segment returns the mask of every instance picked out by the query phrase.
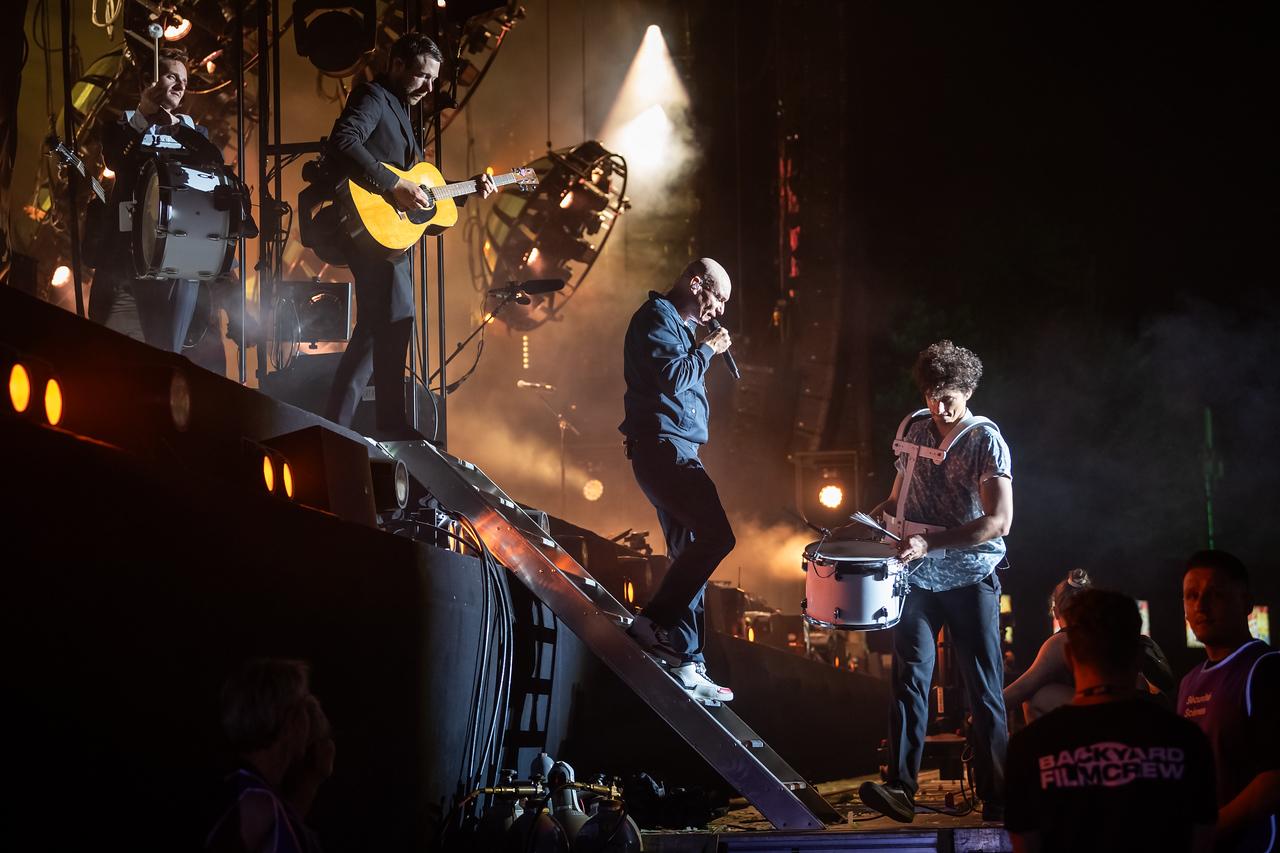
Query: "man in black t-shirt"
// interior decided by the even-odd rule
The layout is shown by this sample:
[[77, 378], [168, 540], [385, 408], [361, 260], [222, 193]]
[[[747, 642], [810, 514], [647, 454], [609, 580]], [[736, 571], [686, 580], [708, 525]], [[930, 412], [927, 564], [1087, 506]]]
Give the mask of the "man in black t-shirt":
[[1013, 736], [1008, 751], [1005, 825], [1017, 853], [1057, 851], [1207, 851], [1211, 848], [1216, 811], [1213, 762], [1207, 739], [1197, 727], [1136, 694], [1134, 685], [1140, 664], [1140, 618], [1135, 600], [1119, 593], [1093, 589], [1080, 594], [1068, 605], [1066, 655], [1074, 675], [1074, 702], [1054, 710]]

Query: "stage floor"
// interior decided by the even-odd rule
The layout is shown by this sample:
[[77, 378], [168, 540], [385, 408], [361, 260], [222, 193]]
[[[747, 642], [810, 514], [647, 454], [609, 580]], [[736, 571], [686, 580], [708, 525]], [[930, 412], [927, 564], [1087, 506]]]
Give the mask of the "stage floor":
[[870, 850], [925, 851], [947, 853], [1008, 853], [1013, 850], [1007, 834], [999, 824], [982, 822], [980, 808], [965, 813], [967, 786], [963, 792], [959, 781], [941, 779], [936, 769], [921, 773], [921, 791], [917, 798], [918, 810], [914, 823], [901, 824], [864, 807], [856, 794], [863, 781], [880, 779], [878, 774], [815, 784], [818, 791], [846, 817], [846, 823], [833, 825], [824, 831], [774, 831], [755, 808], [743, 803], [712, 823], [705, 831], [644, 831], [645, 850], [661, 853], [729, 853], [733, 851], [787, 851], [823, 851], [827, 853]]

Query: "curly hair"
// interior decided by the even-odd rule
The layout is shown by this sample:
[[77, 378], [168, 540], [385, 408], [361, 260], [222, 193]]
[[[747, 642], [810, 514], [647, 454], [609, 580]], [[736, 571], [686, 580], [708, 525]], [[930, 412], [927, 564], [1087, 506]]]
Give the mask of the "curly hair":
[[913, 379], [922, 394], [937, 393], [949, 388], [970, 392], [976, 389], [983, 372], [982, 362], [976, 354], [970, 350], [956, 345], [952, 341], [943, 339], [920, 352], [912, 371]]

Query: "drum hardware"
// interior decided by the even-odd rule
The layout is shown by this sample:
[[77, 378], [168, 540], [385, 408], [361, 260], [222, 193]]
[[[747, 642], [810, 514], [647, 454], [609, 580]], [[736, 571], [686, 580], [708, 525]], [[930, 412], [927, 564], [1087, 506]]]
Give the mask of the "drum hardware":
[[888, 543], [860, 540], [838, 540], [833, 542], [823, 539], [805, 548], [806, 594], [801, 604], [806, 621], [819, 627], [852, 630], [881, 630], [898, 624], [909, 588], [907, 564], [897, 559], [897, 547]]
[[[243, 192], [233, 171], [222, 165], [196, 166], [158, 156], [143, 165], [133, 205], [131, 228], [136, 272], [140, 278], [159, 279], [210, 280], [230, 271], [238, 238], [253, 226], [244, 219]], [[192, 225], [205, 225], [192, 233]]]

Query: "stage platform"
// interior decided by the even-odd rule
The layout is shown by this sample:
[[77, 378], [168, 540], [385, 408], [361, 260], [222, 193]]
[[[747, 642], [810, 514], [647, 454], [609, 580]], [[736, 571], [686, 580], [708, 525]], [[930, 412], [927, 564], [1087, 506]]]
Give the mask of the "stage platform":
[[705, 830], [644, 831], [645, 850], [651, 853], [776, 853], [842, 853], [846, 851], [910, 851], [920, 853], [1008, 853], [1013, 850], [1007, 834], [999, 824], [983, 822], [978, 808], [967, 812], [965, 793], [958, 781], [942, 780], [936, 770], [922, 772], [916, 819], [911, 825], [899, 823], [866, 808], [858, 799], [857, 790], [864, 781], [880, 779], [876, 774], [817, 784], [816, 788], [847, 820], [817, 832], [774, 831], [757, 810], [741, 802], [723, 817], [716, 820]]

